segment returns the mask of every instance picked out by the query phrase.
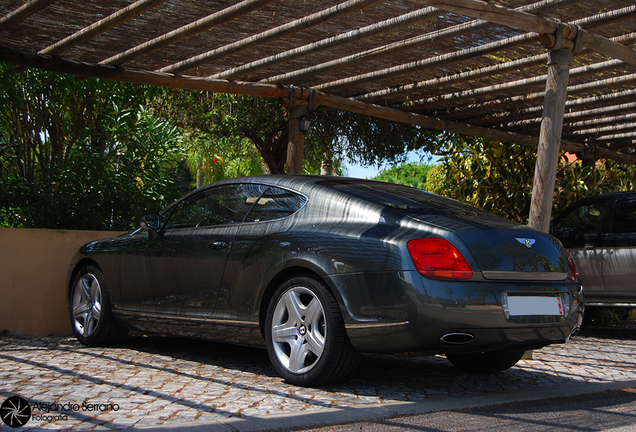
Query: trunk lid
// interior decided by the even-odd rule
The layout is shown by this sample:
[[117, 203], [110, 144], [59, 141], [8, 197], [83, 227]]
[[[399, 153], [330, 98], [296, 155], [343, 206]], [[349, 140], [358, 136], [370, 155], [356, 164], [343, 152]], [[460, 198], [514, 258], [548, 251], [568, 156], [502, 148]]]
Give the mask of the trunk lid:
[[481, 268], [483, 275], [486, 279], [499, 280], [505, 279], [510, 280], [559, 281], [563, 281], [568, 277], [569, 269], [569, 263], [564, 250], [557, 240], [547, 234], [525, 228], [507, 229], [496, 228], [492, 229], [463, 230], [456, 232], [467, 245]]

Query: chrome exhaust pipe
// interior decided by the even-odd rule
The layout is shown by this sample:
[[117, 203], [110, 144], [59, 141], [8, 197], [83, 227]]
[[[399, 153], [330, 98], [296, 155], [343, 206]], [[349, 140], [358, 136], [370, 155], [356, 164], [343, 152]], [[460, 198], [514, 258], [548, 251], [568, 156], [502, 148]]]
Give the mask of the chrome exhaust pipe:
[[443, 344], [452, 345], [463, 345], [471, 343], [474, 339], [474, 335], [467, 333], [448, 333], [439, 338], [439, 342]]

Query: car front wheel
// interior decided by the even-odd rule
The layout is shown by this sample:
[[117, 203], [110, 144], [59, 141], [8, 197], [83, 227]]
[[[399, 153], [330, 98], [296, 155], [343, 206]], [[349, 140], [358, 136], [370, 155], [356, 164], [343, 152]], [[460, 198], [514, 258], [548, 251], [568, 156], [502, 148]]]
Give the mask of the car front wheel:
[[272, 363], [280, 375], [289, 383], [301, 386], [316, 386], [332, 384], [344, 381], [355, 371], [360, 359], [359, 353], [351, 346], [344, 327], [344, 323], [337, 303], [332, 294], [317, 280], [308, 276], [300, 276], [289, 279], [281, 285], [275, 293], [268, 307], [266, 322], [266, 336], [268, 354]]
[[116, 322], [112, 314], [109, 294], [104, 276], [100, 270], [95, 265], [87, 265], [81, 269], [75, 277], [70, 295], [70, 313], [72, 328], [76, 337], [82, 344], [92, 346], [108, 346], [120, 342], [126, 335], [128, 331]]

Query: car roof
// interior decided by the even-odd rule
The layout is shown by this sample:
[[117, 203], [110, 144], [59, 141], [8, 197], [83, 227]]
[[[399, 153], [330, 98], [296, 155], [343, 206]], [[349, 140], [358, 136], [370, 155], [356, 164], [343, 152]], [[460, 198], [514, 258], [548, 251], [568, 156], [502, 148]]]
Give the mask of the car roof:
[[636, 191], [622, 191], [620, 192], [613, 192], [586, 197], [576, 201], [574, 204], [584, 201], [606, 200], [615, 198], [626, 197], [636, 197]]

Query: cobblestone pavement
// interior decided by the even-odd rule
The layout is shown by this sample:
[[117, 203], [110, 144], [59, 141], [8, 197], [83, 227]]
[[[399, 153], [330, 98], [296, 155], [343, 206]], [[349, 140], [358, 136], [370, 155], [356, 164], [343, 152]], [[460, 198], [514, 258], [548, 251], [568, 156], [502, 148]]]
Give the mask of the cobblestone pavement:
[[[275, 373], [264, 350], [198, 341], [155, 337], [132, 336], [120, 347], [107, 349], [84, 347], [72, 338], [0, 336], [0, 402], [15, 394], [40, 407], [33, 412], [31, 421], [19, 430], [40, 429], [106, 430], [163, 425], [194, 425], [236, 417], [265, 417], [287, 413], [329, 412], [329, 408], [378, 407], [399, 403], [430, 401], [451, 397], [474, 396], [546, 389], [584, 384], [636, 380], [636, 329], [587, 330], [568, 344], [549, 347], [534, 352], [533, 360], [523, 360], [510, 370], [487, 376], [467, 374], [457, 370], [443, 357], [410, 357], [382, 355], [367, 355], [353, 379], [345, 384], [329, 388], [305, 389], [286, 384]], [[52, 405], [62, 411], [41, 412]]]

